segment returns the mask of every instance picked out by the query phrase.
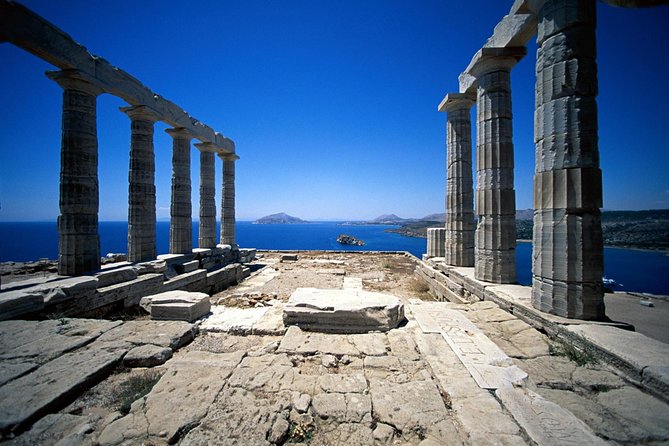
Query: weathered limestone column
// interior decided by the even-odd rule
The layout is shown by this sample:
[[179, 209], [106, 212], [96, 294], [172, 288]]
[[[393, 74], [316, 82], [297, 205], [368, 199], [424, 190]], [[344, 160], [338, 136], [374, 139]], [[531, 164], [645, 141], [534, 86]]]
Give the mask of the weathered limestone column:
[[478, 59], [471, 72], [477, 79], [477, 177], [476, 210], [479, 219], [475, 235], [475, 279], [497, 283], [516, 283], [516, 271], [515, 248], [516, 244], [515, 217], [514, 160], [512, 136], [512, 116], [510, 70], [526, 53], [526, 48], [483, 48]]
[[602, 184], [598, 150], [598, 128], [596, 96], [598, 92], [595, 28], [596, 24], [596, 6], [594, 0], [550, 0], [545, 2], [538, 12], [538, 37], [535, 127], [536, 161], [534, 185], [533, 276], [532, 301], [535, 308], [565, 317], [584, 319], [600, 319], [605, 315], [602, 284], [603, 266], [603, 246], [600, 209], [602, 205]]
[[445, 251], [445, 235], [447, 231], [445, 228], [427, 228], [427, 257], [431, 258], [434, 257], [444, 257]]
[[475, 233], [473, 206], [472, 153], [470, 111], [475, 102], [473, 95], [454, 93], [449, 93], [440, 105], [439, 110], [447, 113], [447, 176], [445, 238], [444, 256], [446, 265], [469, 267], [474, 266], [474, 231]]
[[233, 247], [237, 247], [235, 235], [235, 162], [238, 158], [237, 155], [231, 154], [219, 153], [219, 157], [223, 160], [223, 172], [222, 187], [220, 243], [224, 245], [229, 245]]
[[128, 260], [132, 262], [146, 261], [155, 259], [157, 254], [156, 243], [156, 197], [155, 178], [154, 131], [154, 123], [159, 120], [158, 115], [146, 106], [132, 106], [119, 108], [131, 118], [131, 138], [129, 176], [128, 217]]
[[212, 248], [216, 246], [216, 216], [215, 193], [215, 157], [214, 153], [217, 149], [215, 145], [208, 142], [195, 144], [200, 151], [200, 199], [199, 222], [199, 241], [198, 246], [201, 248]]
[[98, 227], [99, 194], [98, 177], [98, 150], [96, 116], [96, 99], [104, 90], [88, 82], [82, 74], [75, 70], [47, 71], [47, 76], [59, 84], [63, 89], [62, 131], [60, 183], [60, 214], [58, 218], [59, 246], [59, 256], [58, 271], [60, 275], [77, 275], [100, 268], [100, 253]]
[[192, 252], [192, 215], [190, 169], [190, 147], [191, 133], [183, 128], [166, 129], [166, 131], [173, 139], [173, 155], [172, 162], [173, 168], [171, 192], [170, 225], [170, 233], [169, 248], [171, 254], [188, 254]]

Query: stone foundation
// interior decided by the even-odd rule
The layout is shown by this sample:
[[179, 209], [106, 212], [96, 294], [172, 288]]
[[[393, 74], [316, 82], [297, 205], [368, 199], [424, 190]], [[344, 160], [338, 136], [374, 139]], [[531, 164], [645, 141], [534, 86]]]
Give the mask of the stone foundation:
[[255, 259], [256, 249], [232, 249], [228, 246], [219, 245], [215, 248], [193, 250], [191, 254], [172, 254], [162, 255], [155, 261], [139, 263], [121, 262], [106, 265], [91, 276], [36, 278], [4, 285], [0, 293], [0, 320], [44, 318], [55, 315], [65, 317], [98, 315], [113, 311], [136, 306], [144, 296], [177, 290], [215, 294], [249, 276], [249, 269], [239, 262], [249, 262]]

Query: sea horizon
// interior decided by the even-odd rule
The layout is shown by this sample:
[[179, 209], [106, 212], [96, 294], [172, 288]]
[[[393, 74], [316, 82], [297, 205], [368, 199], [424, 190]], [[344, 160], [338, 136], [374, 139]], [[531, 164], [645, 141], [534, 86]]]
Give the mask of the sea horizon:
[[[384, 231], [399, 225], [360, 225], [342, 226], [340, 221], [282, 224], [254, 224], [250, 220], [237, 221], [236, 236], [239, 247], [272, 250], [365, 251], [406, 251], [419, 258], [426, 252], [427, 239], [411, 237]], [[669, 295], [669, 282], [664, 279], [669, 266], [669, 255], [667, 251], [612, 247], [604, 247], [605, 276], [621, 284], [613, 289], [664, 295]], [[42, 258], [56, 259], [58, 255], [58, 237], [56, 221], [34, 222], [0, 222], [0, 262], [25, 262], [36, 261]], [[111, 253], [127, 253], [127, 221], [99, 221], [101, 257]], [[532, 245], [530, 241], [519, 241], [516, 247], [517, 281], [522, 285], [530, 285], [532, 281], [531, 269]], [[159, 220], [156, 225], [157, 251], [162, 254], [168, 252], [169, 240], [169, 221]], [[365, 241], [365, 246], [341, 245], [335, 241], [342, 232]], [[198, 222], [193, 220], [193, 246], [197, 247], [198, 233]], [[217, 235], [221, 225], [217, 221]]]

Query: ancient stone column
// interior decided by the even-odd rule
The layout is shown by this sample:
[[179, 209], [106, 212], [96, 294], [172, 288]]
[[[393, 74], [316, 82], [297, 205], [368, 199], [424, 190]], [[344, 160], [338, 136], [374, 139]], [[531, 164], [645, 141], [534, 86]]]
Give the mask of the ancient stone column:
[[474, 227], [473, 198], [472, 159], [471, 126], [470, 110], [476, 100], [471, 95], [465, 94], [452, 93], [447, 95], [438, 110], [447, 113], [447, 174], [445, 240], [444, 255], [446, 265], [469, 267], [474, 266]]
[[169, 248], [171, 254], [188, 254], [192, 252], [192, 216], [190, 170], [190, 144], [191, 136], [190, 132], [183, 128], [166, 129], [166, 131], [173, 139], [173, 154], [172, 163], [173, 167], [171, 193], [170, 224], [170, 233]]
[[516, 272], [515, 249], [516, 243], [515, 220], [514, 159], [512, 136], [512, 116], [510, 70], [526, 52], [525, 48], [483, 48], [471, 74], [477, 78], [477, 140], [476, 165], [477, 177], [476, 210], [478, 217], [478, 223], [475, 235], [475, 279], [497, 283], [516, 283]]
[[100, 268], [100, 253], [98, 227], [99, 194], [98, 179], [98, 150], [96, 116], [96, 99], [104, 90], [88, 82], [84, 75], [75, 70], [46, 72], [48, 77], [58, 83], [63, 89], [62, 133], [60, 183], [60, 214], [58, 218], [59, 246], [59, 256], [58, 271], [60, 275], [77, 275]]
[[431, 258], [434, 257], [444, 257], [445, 243], [445, 235], [447, 231], [445, 228], [427, 228], [427, 257]]
[[598, 92], [595, 28], [596, 24], [596, 6], [594, 0], [550, 0], [545, 2], [538, 12], [538, 35], [535, 126], [536, 162], [534, 184], [533, 277], [532, 302], [535, 308], [565, 317], [584, 319], [600, 319], [605, 315], [602, 284], [603, 266], [603, 246], [600, 211], [602, 204], [602, 184], [598, 152], [598, 128], [596, 96]]
[[216, 246], [216, 216], [215, 193], [215, 157], [214, 152], [217, 150], [214, 144], [206, 142], [194, 144], [200, 151], [200, 199], [199, 222], [199, 241], [198, 246], [201, 248], [212, 248]]
[[235, 154], [230, 154], [220, 153], [219, 156], [223, 161], [223, 169], [221, 211], [220, 243], [224, 245], [229, 245], [233, 247], [237, 247], [235, 235], [235, 162], [238, 158]]
[[131, 118], [131, 135], [129, 177], [128, 216], [128, 260], [132, 262], [146, 261], [155, 259], [157, 254], [156, 245], [156, 201], [154, 144], [153, 140], [154, 132], [154, 123], [159, 120], [158, 115], [146, 106], [132, 106], [119, 108]]

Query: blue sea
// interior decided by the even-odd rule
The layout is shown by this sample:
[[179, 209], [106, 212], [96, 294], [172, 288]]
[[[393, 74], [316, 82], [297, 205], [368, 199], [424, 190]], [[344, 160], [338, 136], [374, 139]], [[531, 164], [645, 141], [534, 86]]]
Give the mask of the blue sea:
[[[426, 249], [426, 239], [407, 237], [384, 231], [397, 226], [379, 225], [368, 226], [358, 225], [343, 225], [333, 222], [284, 225], [254, 225], [249, 222], [237, 222], [237, 241], [241, 247], [252, 247], [260, 249], [279, 249], [288, 250], [407, 251], [420, 258]], [[661, 252], [606, 247], [604, 252], [605, 258], [605, 276], [621, 284], [614, 289], [669, 295], [669, 254]], [[30, 261], [42, 258], [57, 259], [57, 228], [55, 222], [0, 222], [0, 261]], [[100, 222], [99, 229], [100, 234], [101, 254], [127, 252], [127, 222]], [[531, 261], [532, 249], [530, 243], [518, 243], [516, 252], [518, 280], [522, 284], [531, 284]], [[160, 254], [168, 252], [169, 222], [160, 220], [157, 224], [157, 247]], [[342, 246], [335, 241], [342, 232], [365, 241], [365, 246]], [[197, 244], [198, 225], [193, 223], [193, 241]]]

